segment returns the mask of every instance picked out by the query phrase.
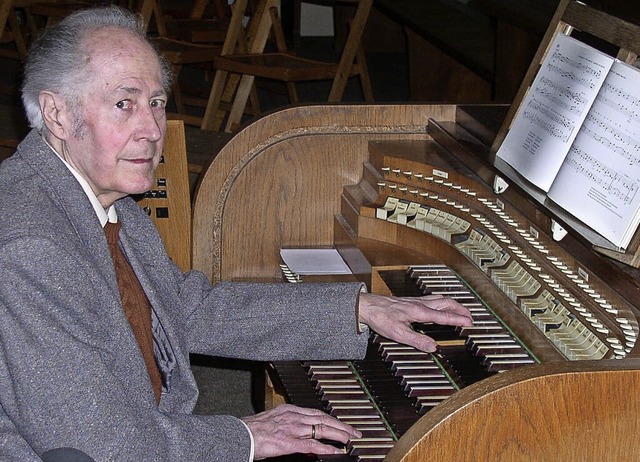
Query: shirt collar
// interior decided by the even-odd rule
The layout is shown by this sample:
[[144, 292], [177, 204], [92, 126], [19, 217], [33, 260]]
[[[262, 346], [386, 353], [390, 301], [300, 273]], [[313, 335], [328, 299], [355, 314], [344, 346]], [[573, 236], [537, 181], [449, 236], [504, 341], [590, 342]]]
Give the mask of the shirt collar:
[[117, 214], [114, 205], [105, 210], [100, 203], [97, 197], [86, 180], [67, 162], [62, 157], [51, 145], [43, 135], [43, 139], [52, 151], [56, 154], [77, 180], [90, 201], [103, 228], [107, 222], [117, 222], [118, 220]]

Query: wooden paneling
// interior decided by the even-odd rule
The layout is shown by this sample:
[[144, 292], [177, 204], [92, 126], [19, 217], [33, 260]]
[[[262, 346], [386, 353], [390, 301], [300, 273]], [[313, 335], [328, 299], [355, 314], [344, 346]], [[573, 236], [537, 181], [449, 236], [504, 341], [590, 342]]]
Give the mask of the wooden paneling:
[[426, 139], [426, 126], [430, 117], [453, 121], [455, 107], [446, 105], [386, 105], [336, 106], [326, 105], [296, 107], [263, 117], [240, 131], [217, 155], [204, 174], [196, 194], [193, 219], [193, 267], [204, 272], [214, 281], [244, 278], [273, 278], [279, 275], [279, 248], [299, 245], [328, 246], [333, 244], [333, 218], [340, 210], [340, 196], [345, 185], [357, 183], [362, 173], [362, 164], [368, 155], [367, 146], [371, 139]]

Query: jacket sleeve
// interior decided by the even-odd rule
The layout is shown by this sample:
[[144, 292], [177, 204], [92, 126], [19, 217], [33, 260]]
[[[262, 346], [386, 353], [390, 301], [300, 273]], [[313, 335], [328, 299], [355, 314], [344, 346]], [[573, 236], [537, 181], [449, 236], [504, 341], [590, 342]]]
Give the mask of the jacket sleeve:
[[55, 448], [70, 447], [82, 450], [97, 461], [248, 461], [251, 444], [248, 430], [239, 419], [229, 416], [199, 416], [186, 413], [161, 412], [155, 404], [145, 369], [118, 300], [106, 289], [111, 283], [95, 267], [95, 263], [74, 252], [63, 242], [56, 244], [50, 240], [25, 237], [9, 239], [5, 235], [0, 243], [0, 265], [3, 269], [3, 282], [0, 286], [0, 432], [0, 460], [38, 460], [36, 455]]
[[[223, 282], [202, 291], [188, 289], [187, 294], [201, 293], [204, 297], [198, 301], [186, 302], [184, 306], [194, 307], [188, 314], [188, 327], [193, 352], [261, 361], [286, 360], [313, 360], [358, 359], [365, 355], [369, 331], [358, 334], [356, 315], [356, 306], [362, 283], [304, 283], [300, 284], [280, 283], [251, 283]], [[195, 284], [193, 280], [185, 283], [189, 287]], [[196, 279], [192, 273], [188, 278]]]
[[187, 349], [191, 352], [233, 358], [263, 361], [291, 359], [355, 359], [365, 355], [369, 330], [359, 335], [357, 327], [356, 306], [363, 283], [322, 284], [256, 283], [226, 282], [212, 285], [202, 273], [193, 271], [183, 274], [167, 255], [157, 231], [148, 217], [138, 206], [128, 201], [118, 211], [126, 227], [127, 222], [134, 224], [130, 228], [131, 245], [128, 249], [133, 257], [131, 265], [140, 264], [137, 269], [149, 277], [150, 286], [155, 284], [162, 295], [157, 297], [158, 304], [168, 308], [164, 314], [172, 318], [172, 325], [179, 325], [179, 336], [186, 335]]

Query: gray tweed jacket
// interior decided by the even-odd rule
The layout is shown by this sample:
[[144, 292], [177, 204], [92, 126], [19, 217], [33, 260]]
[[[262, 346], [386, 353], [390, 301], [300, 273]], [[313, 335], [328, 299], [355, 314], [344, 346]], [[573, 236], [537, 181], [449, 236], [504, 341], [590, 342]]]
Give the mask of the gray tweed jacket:
[[88, 199], [68, 170], [34, 130], [20, 145], [16, 153], [0, 165], [0, 460], [37, 461], [41, 453], [60, 446], [79, 448], [98, 461], [248, 461], [250, 439], [245, 426], [232, 416], [196, 416], [191, 413], [199, 393], [189, 367], [189, 352], [255, 360], [304, 358], [327, 359], [361, 357], [365, 352], [367, 335], [356, 335], [354, 309], [360, 284], [277, 284], [223, 283], [212, 287], [200, 272], [183, 273], [171, 262], [151, 221], [129, 197], [115, 203], [121, 223], [120, 242], [152, 304], [156, 354], [166, 383], [160, 405], [156, 405], [143, 361], [121, 306], [113, 266], [103, 231]]

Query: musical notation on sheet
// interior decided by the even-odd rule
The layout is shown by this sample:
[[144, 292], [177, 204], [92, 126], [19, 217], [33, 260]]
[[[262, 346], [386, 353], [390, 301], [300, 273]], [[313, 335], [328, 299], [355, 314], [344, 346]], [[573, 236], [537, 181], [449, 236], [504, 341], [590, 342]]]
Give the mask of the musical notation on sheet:
[[598, 96], [601, 103], [627, 119], [632, 119], [640, 117], [640, 99], [623, 88], [609, 82], [605, 82], [602, 87]]
[[619, 128], [620, 125], [613, 122], [605, 115], [595, 110], [588, 115], [581, 130], [583, 136], [587, 136], [595, 142], [600, 144], [602, 148], [618, 156], [627, 161], [630, 166], [637, 165], [640, 161], [639, 155], [640, 151], [640, 139]]
[[557, 107], [559, 107], [569, 111], [583, 110], [586, 106], [588, 102], [583, 92], [574, 90], [570, 86], [564, 87], [556, 82], [546, 77], [543, 77], [540, 82], [541, 86], [536, 89], [536, 93], [542, 98], [547, 100]]
[[[600, 202], [603, 198], [613, 198], [617, 202], [627, 205], [633, 202], [640, 187], [640, 183], [634, 180], [621, 172], [609, 167], [604, 163], [591, 156], [582, 150], [573, 146], [565, 162], [565, 165], [584, 177], [584, 179], [589, 185], [590, 190], [589, 194], [593, 194]], [[599, 194], [593, 191], [594, 188], [598, 190]]]
[[548, 191], [595, 98], [598, 93], [613, 62], [612, 58], [570, 37], [560, 34], [555, 39], [546, 56], [521, 106], [520, 111], [497, 154], [501, 158], [512, 166], [530, 182], [544, 191]]
[[544, 66], [545, 71], [534, 84], [531, 93], [531, 97], [523, 112], [523, 118], [553, 137], [565, 142], [570, 140], [578, 122], [576, 118], [584, 115], [590, 107], [589, 93], [600, 86], [603, 75], [603, 70], [592, 65], [591, 60], [573, 59], [563, 52], [561, 44], [557, 43]]
[[[561, 115], [554, 111], [549, 107], [536, 100], [532, 100], [529, 104], [529, 107], [523, 112], [523, 118], [544, 131], [548, 135], [563, 140], [567, 140], [575, 128], [575, 124], [568, 118]], [[527, 150], [531, 152], [530, 148]]]
[[497, 155], [528, 181], [546, 193], [550, 199], [619, 248], [627, 247], [640, 219], [640, 71], [617, 60], [571, 37], [559, 33], [553, 41]]
[[621, 62], [615, 62], [592, 105], [549, 192], [549, 197], [618, 246], [624, 248], [630, 240], [640, 218], [640, 122], [637, 116], [640, 106], [640, 71]]

